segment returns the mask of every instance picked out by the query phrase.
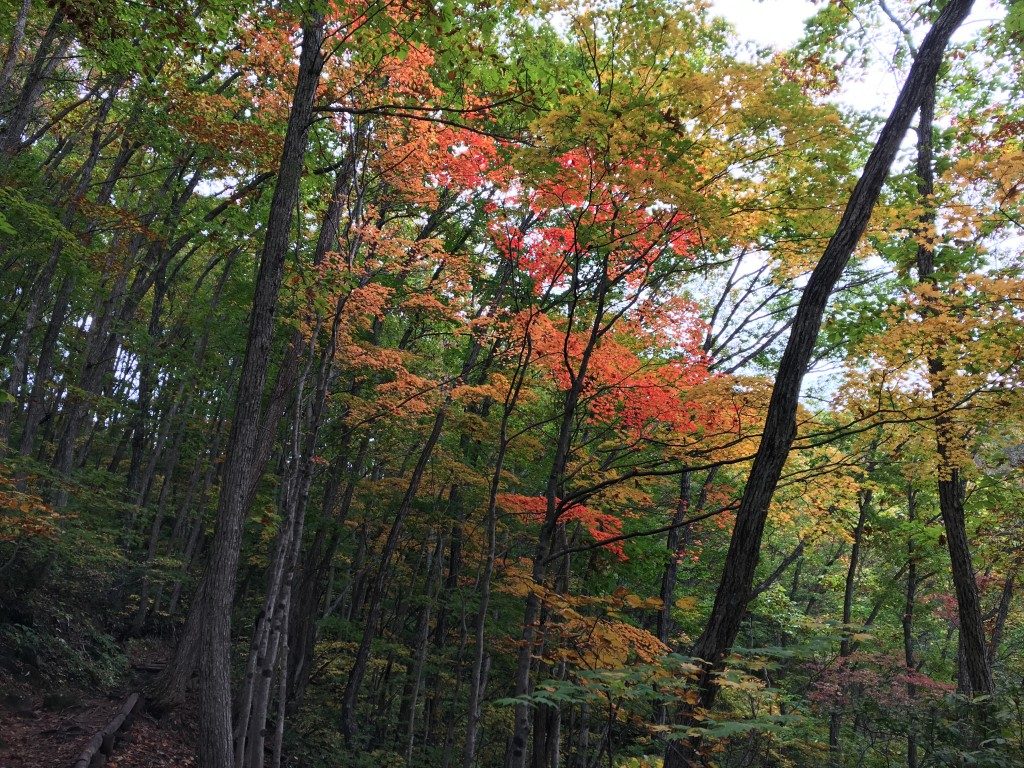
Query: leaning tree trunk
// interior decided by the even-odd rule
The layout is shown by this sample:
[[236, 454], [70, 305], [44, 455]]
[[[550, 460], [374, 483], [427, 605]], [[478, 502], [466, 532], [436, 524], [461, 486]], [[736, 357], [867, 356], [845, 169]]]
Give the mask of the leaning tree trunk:
[[363, 632], [342, 699], [341, 728], [346, 739], [350, 740], [357, 731], [355, 716], [357, 699], [369, 661], [371, 645], [376, 636], [381, 615], [391, 560], [397, 548], [407, 515], [411, 510], [425, 471], [446, 420], [450, 402], [446, 399], [436, 414], [431, 430], [420, 452], [402, 500], [396, 512], [375, 572], [370, 592], [368, 610]]
[[62, 58], [71, 41], [64, 33], [66, 15], [63, 10], [57, 9], [39, 44], [34, 58], [26, 76], [19, 96], [5, 119], [3, 129], [0, 133], [0, 154], [14, 153], [20, 146], [23, 134], [28, 126], [37, 103], [45, 88], [50, 77]]
[[[814, 349], [827, 301], [862, 235], [900, 145], [937, 72], [950, 37], [968, 15], [974, 0], [953, 0], [946, 5], [922, 43], [903, 88], [854, 189], [836, 231], [811, 275], [800, 301], [770, 399], [763, 435], [741, 499], [721, 581], [707, 624], [691, 653], [707, 663], [699, 678], [699, 706], [710, 709], [718, 693], [715, 674], [736, 638], [749, 601], [768, 510], [796, 432], [796, 415], [801, 384]], [[665, 768], [678, 768], [703, 762], [699, 741], [674, 741], [666, 751]], [[681, 723], [688, 723], [693, 712], [689, 705], [677, 715]]]
[[229, 438], [208, 571], [201, 592], [191, 611], [201, 618], [200, 670], [201, 674], [199, 755], [202, 768], [229, 768], [233, 766], [231, 671], [231, 616], [244, 521], [253, 477], [261, 473], [261, 408], [274, 334], [275, 316], [306, 152], [316, 89], [323, 64], [321, 49], [325, 29], [322, 15], [315, 13], [304, 21], [299, 70], [263, 246], [231, 430]]
[[3, 64], [0, 68], [0, 109], [4, 106], [7, 99], [8, 87], [12, 78], [24, 37], [31, 4], [31, 0], [23, 0], [11, 32], [11, 36]]

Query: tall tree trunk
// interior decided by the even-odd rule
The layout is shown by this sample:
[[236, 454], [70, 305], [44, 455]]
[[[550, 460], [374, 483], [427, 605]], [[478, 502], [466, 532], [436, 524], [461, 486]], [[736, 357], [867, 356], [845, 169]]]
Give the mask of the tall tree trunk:
[[1006, 576], [998, 605], [988, 648], [988, 658], [990, 666], [994, 664], [997, 652], [1002, 641], [1006, 624], [1012, 604], [1016, 577], [1016, 572], [1012, 571]]
[[[962, 672], [958, 675], [961, 692], [969, 694], [989, 694], [994, 689], [987, 651], [981, 607], [966, 529], [965, 512], [965, 489], [956, 460], [952, 455], [957, 439], [954, 419], [948, 410], [951, 406], [944, 379], [946, 368], [941, 342], [935, 354], [928, 359], [932, 399], [936, 409], [935, 428], [939, 464], [938, 491], [940, 511], [945, 531], [957, 601], [960, 633], [958, 660]], [[933, 78], [922, 102], [918, 132], [917, 175], [918, 193], [925, 210], [921, 220], [922, 230], [930, 236], [936, 224], [936, 212], [930, 201], [934, 187], [934, 164], [932, 140], [936, 84]], [[917, 247], [918, 280], [932, 286], [936, 285], [933, 247], [924, 241]]]
[[316, 90], [324, 60], [320, 50], [324, 35], [323, 16], [318, 12], [304, 20], [299, 70], [259, 267], [247, 341], [229, 439], [209, 565], [201, 594], [191, 611], [201, 618], [200, 670], [201, 674], [199, 758], [202, 768], [234, 768], [230, 666], [231, 617], [244, 521], [254, 479], [263, 471], [259, 461], [265, 447], [259, 445], [263, 396], [274, 335], [275, 316], [306, 152]]
[[6, 103], [8, 89], [11, 82], [24, 37], [28, 17], [31, 6], [31, 0], [23, 0], [11, 31], [11, 35], [7, 50], [2, 67], [0, 67], [0, 109]]
[[486, 623], [496, 555], [497, 503], [508, 445], [508, 430], [509, 420], [517, 402], [531, 354], [527, 342], [521, 352], [503, 408], [498, 437], [498, 445], [491, 477], [486, 515], [486, 530], [487, 548], [480, 586], [480, 600], [476, 614], [474, 657], [469, 684], [466, 739], [463, 746], [462, 759], [462, 768], [471, 768], [475, 763], [482, 703], [488, 670], [489, 657], [486, 652]]
[[444, 548], [444, 538], [439, 535], [432, 558], [428, 559], [427, 567], [426, 601], [420, 613], [417, 629], [412, 669], [408, 672], [403, 698], [402, 708], [405, 712], [405, 718], [399, 717], [399, 723], [405, 720], [405, 737], [404, 752], [406, 765], [411, 765], [415, 738], [416, 711], [421, 688], [423, 684], [423, 676], [429, 644], [431, 612], [437, 596], [443, 589], [439, 583], [441, 576], [441, 564]]
[[[11, 425], [17, 407], [26, 400], [27, 371], [33, 335], [43, 313], [44, 300], [49, 297], [51, 283], [58, 269], [64, 242], [57, 238], [51, 246], [49, 255], [32, 286], [23, 329], [15, 351], [8, 391], [9, 399], [0, 409], [0, 442], [8, 443]], [[114, 85], [100, 104], [95, 120], [88, 154], [78, 174], [78, 181], [65, 202], [60, 218], [61, 225], [66, 229], [71, 227], [83, 197], [87, 191], [100, 158], [103, 129], [119, 88]], [[56, 341], [56, 336], [50, 333], [55, 320], [62, 325], [71, 277], [66, 277], [58, 291], [40, 355], [40, 368], [48, 368], [53, 352], [44, 345], [49, 340]], [[40, 377], [37, 369], [36, 382]]]
[[[828, 299], [863, 233], [897, 151], [940, 66], [948, 40], [970, 12], [973, 0], [952, 0], [944, 8], [921, 45], [902, 90], [855, 187], [840, 222], [803, 292], [776, 378], [768, 408], [763, 435], [741, 499], [720, 584], [709, 619], [692, 652], [707, 664], [699, 679], [699, 707], [710, 708], [719, 692], [714, 673], [735, 641], [746, 609], [758, 560], [768, 509], [796, 432], [796, 415], [801, 384], [812, 355]], [[698, 741], [673, 741], [666, 750], [665, 768], [679, 768], [704, 762]], [[686, 723], [689, 714], [684, 706], [680, 719]]]
[[[546, 514], [538, 536], [531, 572], [533, 583], [543, 588], [548, 576], [547, 561], [551, 553], [560, 513], [559, 498], [565, 470], [569, 460], [579, 401], [591, 358], [599, 338], [604, 317], [604, 300], [606, 296], [607, 280], [605, 275], [599, 288], [598, 307], [590, 326], [588, 343], [581, 353], [577, 370], [570, 373], [571, 384], [563, 399], [554, 452], [545, 488]], [[543, 604], [535, 590], [531, 590], [527, 597], [515, 670], [514, 691], [518, 698], [531, 693], [531, 670]], [[514, 710], [513, 732], [506, 748], [505, 768], [526, 768], [530, 730], [530, 709], [526, 703], [518, 703]]]
[[351, 740], [357, 730], [355, 716], [357, 699], [366, 671], [372, 642], [377, 636], [391, 559], [396, 551], [406, 518], [411, 509], [428, 463], [446, 420], [449, 404], [447, 400], [437, 412], [430, 432], [420, 452], [402, 500], [394, 516], [387, 540], [379, 557], [368, 599], [369, 603], [364, 629], [342, 699], [341, 727], [346, 739]]
[[24, 424], [19, 445], [19, 453], [23, 456], [30, 456], [34, 448], [37, 434], [45, 413], [45, 393], [52, 375], [54, 358], [60, 333], [66, 321], [68, 308], [75, 281], [73, 276], [68, 275], [62, 281], [55, 298], [53, 307], [42, 342], [31, 389], [28, 396]]
[[13, 108], [7, 116], [0, 138], [0, 154], [12, 153], [18, 149], [33, 112], [49, 78], [70, 42], [70, 38], [63, 36], [65, 14], [63, 10], [57, 10], [45, 32], [24, 80], [21, 92]]
[[[329, 582], [324, 584], [325, 576], [330, 573], [340, 538], [337, 530], [324, 549], [317, 567], [304, 569], [298, 592], [299, 598], [295, 603], [296, 616], [289, 622], [292, 628], [289, 693], [295, 706], [300, 703], [306, 688], [312, 668], [313, 656], [317, 635], [317, 626], [322, 603], [326, 613], [332, 610]], [[325, 496], [324, 507], [325, 518], [332, 521], [332, 525], [339, 526], [347, 519], [353, 501], [357, 483], [363, 471], [369, 448], [369, 440], [363, 437], [353, 460], [344, 462], [348, 467], [348, 478], [340, 499], [335, 508], [335, 501], [329, 496]]]
[[657, 618], [657, 637], [667, 645], [672, 632], [671, 613], [672, 602], [675, 590], [681, 545], [685, 533], [680, 526], [689, 513], [691, 492], [691, 472], [685, 469], [680, 476], [680, 484], [675, 511], [671, 521], [672, 526], [667, 537], [667, 559], [662, 576], [660, 593], [661, 603]]

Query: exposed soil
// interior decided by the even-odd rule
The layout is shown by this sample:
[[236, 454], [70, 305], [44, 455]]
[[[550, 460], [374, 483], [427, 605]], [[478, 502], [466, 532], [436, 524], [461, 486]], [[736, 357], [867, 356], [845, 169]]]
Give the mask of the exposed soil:
[[[69, 690], [56, 695], [45, 696], [25, 684], [19, 684], [0, 676], [0, 768], [69, 768], [95, 734], [103, 729], [120, 708], [130, 691], [126, 689], [115, 695], [105, 695], [87, 691]], [[132, 727], [114, 749], [107, 768], [185, 768], [196, 765], [195, 748], [195, 721], [192, 713], [182, 709], [172, 712], [157, 720], [141, 708]], [[159, 665], [152, 648], [140, 653], [133, 653], [136, 673], [129, 689], [140, 690]]]

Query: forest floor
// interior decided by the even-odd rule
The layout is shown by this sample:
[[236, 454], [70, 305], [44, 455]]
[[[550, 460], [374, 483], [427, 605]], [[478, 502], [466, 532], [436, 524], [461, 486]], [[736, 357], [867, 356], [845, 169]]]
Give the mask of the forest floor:
[[[136, 666], [131, 681], [120, 690], [105, 694], [94, 691], [72, 689], [44, 695], [30, 684], [13, 680], [8, 676], [0, 675], [0, 768], [69, 768], [94, 735], [109, 722], [133, 690], [138, 690], [151, 672], [147, 662]], [[157, 720], [143, 710], [116, 748], [106, 768], [185, 768], [196, 765], [195, 748], [195, 722], [193, 713], [179, 708]]]

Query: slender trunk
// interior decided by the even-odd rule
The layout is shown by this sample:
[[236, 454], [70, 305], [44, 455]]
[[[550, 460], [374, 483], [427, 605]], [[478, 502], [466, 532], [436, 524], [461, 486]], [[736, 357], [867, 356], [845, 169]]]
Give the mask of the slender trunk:
[[34, 448], [38, 431], [45, 413], [45, 394], [51, 378], [58, 338], [66, 320], [69, 303], [75, 282], [74, 277], [69, 275], [63, 279], [55, 297], [53, 309], [42, 342], [31, 389], [28, 396], [26, 413], [18, 452], [23, 456], [30, 456]]
[[[475, 764], [482, 700], [486, 682], [488, 658], [486, 651], [486, 623], [496, 555], [497, 502], [508, 444], [508, 423], [522, 384], [526, 368], [525, 361], [521, 358], [504, 406], [499, 430], [497, 451], [490, 483], [486, 521], [487, 552], [480, 587], [480, 595], [475, 624], [475, 645], [473, 666], [469, 683], [467, 729], [462, 756], [462, 768], [471, 768]], [[525, 357], [528, 362], [528, 351]]]
[[[736, 639], [749, 599], [768, 510], [796, 432], [796, 415], [801, 384], [814, 349], [827, 301], [864, 231], [891, 164], [916, 113], [941, 64], [947, 42], [971, 10], [973, 0], [953, 0], [946, 5], [922, 43], [903, 88], [856, 185], [836, 231], [810, 277], [800, 301], [772, 392], [762, 437], [740, 503], [721, 581], [709, 619], [693, 650], [693, 655], [706, 661], [708, 665], [699, 678], [699, 707], [710, 708], [719, 692], [714, 674]], [[665, 768], [680, 768], [705, 761], [697, 741], [671, 743], [666, 751]], [[693, 709], [682, 708], [681, 721], [686, 723]]]
[[[842, 632], [839, 655], [841, 660], [848, 659], [853, 652], [852, 637], [853, 605], [857, 576], [859, 568], [862, 539], [872, 492], [868, 490], [861, 492], [858, 498], [858, 519], [853, 532], [853, 538], [847, 572], [845, 580], [842, 614]], [[840, 740], [842, 721], [842, 713], [838, 704], [829, 715], [829, 750], [832, 755], [832, 762], [837, 765], [841, 761], [840, 750]]]
[[[958, 607], [960, 638], [958, 661], [961, 671], [958, 677], [961, 692], [969, 694], [989, 694], [994, 690], [986, 645], [980, 600], [967, 537], [964, 505], [965, 489], [956, 460], [951, 454], [957, 440], [955, 423], [948, 409], [950, 404], [945, 382], [946, 367], [940, 343], [935, 354], [928, 359], [932, 399], [937, 411], [935, 422], [936, 441], [939, 464], [938, 491], [940, 511], [945, 531]], [[918, 194], [926, 208], [921, 220], [922, 230], [930, 234], [936, 225], [936, 211], [929, 201], [934, 189], [934, 165], [932, 139], [936, 84], [933, 77], [922, 101], [918, 136], [917, 173]], [[917, 251], [918, 280], [936, 286], [934, 252], [929, 240], [923, 240]]]
[[323, 16], [315, 14], [304, 21], [299, 71], [260, 261], [246, 347], [229, 440], [211, 554], [204, 587], [191, 612], [202, 618], [201, 675], [199, 756], [201, 768], [230, 768], [234, 765], [230, 666], [231, 620], [243, 525], [254, 479], [263, 471], [259, 461], [266, 447], [259, 444], [262, 403], [272, 347], [277, 305], [306, 152], [315, 94], [323, 62], [320, 50], [324, 34]]
[[995, 619], [988, 648], [988, 657], [990, 666], [994, 664], [997, 652], [1003, 639], [1006, 622], [1009, 616], [1012, 603], [1015, 585], [1016, 573], [1012, 571], [1006, 576], [996, 612]]
[[[591, 357], [596, 346], [602, 321], [606, 280], [600, 289], [597, 311], [591, 325], [588, 343], [581, 354], [578, 369], [572, 373], [571, 384], [564, 397], [558, 434], [555, 444], [555, 450], [545, 488], [546, 510], [545, 520], [540, 529], [533, 559], [532, 578], [536, 585], [543, 586], [547, 576], [547, 560], [551, 552], [560, 512], [559, 503], [559, 492], [569, 457], [579, 401]], [[531, 590], [527, 597], [514, 679], [514, 692], [517, 697], [525, 696], [531, 692], [531, 670], [542, 604], [536, 590]], [[524, 703], [515, 705], [512, 735], [507, 746], [505, 762], [506, 768], [525, 768], [530, 734], [530, 708]]]
[[24, 37], [28, 17], [31, 6], [31, 0], [23, 0], [11, 32], [11, 37], [0, 73], [0, 108], [7, 102], [7, 92], [12, 79], [15, 67]]
[[[15, 351], [8, 391], [8, 401], [0, 409], [0, 442], [8, 443], [11, 425], [16, 409], [25, 399], [29, 356], [31, 348], [32, 337], [43, 313], [44, 300], [49, 297], [51, 283], [57, 271], [63, 247], [62, 241], [58, 239], [51, 244], [49, 257], [43, 266], [32, 286], [23, 329]], [[95, 119], [96, 123], [92, 133], [89, 153], [79, 172], [78, 181], [65, 204], [60, 217], [61, 225], [67, 229], [71, 226], [81, 199], [88, 189], [100, 157], [103, 126], [112, 107], [118, 88], [113, 86], [106, 97], [101, 103]], [[55, 320], [59, 322], [55, 332], [59, 332], [70, 290], [69, 285], [70, 277], [66, 277], [58, 291], [40, 355], [40, 368], [48, 368], [52, 357], [52, 351], [45, 346], [47, 341], [56, 341], [56, 333], [51, 333]], [[40, 379], [37, 370], [36, 383]]]
[[[192, 524], [182, 554], [182, 570], [187, 574], [195, 560], [204, 528], [203, 501], [217, 474], [223, 423], [218, 406], [214, 439], [209, 452], [209, 461], [204, 472], [199, 492], [195, 497], [199, 500], [195, 510], [191, 513]], [[170, 675], [176, 679], [177, 684], [162, 685], [163, 703], [169, 703], [178, 699], [184, 689], [181, 683], [188, 680], [193, 672], [191, 668], [185, 669], [176, 664], [168, 668], [175, 671]], [[173, 616], [177, 611], [184, 582], [184, 574], [174, 582], [167, 612]], [[183, 518], [191, 509], [191, 487], [180, 507], [179, 517]]]
[[[412, 759], [415, 736], [416, 713], [429, 644], [431, 611], [433, 604], [441, 590], [441, 586], [434, 583], [440, 580], [440, 566], [444, 548], [444, 538], [439, 536], [432, 559], [427, 564], [427, 581], [426, 602], [422, 610], [418, 623], [413, 666], [409, 674], [402, 708], [406, 711], [405, 724], [405, 765], [412, 765]], [[399, 722], [404, 718], [400, 717]]]
[[[337, 531], [326, 546], [319, 568], [304, 574], [296, 608], [300, 612], [292, 621], [294, 640], [290, 642], [292, 649], [292, 669], [289, 691], [295, 706], [299, 703], [309, 682], [317, 633], [317, 619], [323, 603], [325, 614], [333, 611], [330, 593], [324, 594], [323, 573], [331, 571], [335, 554], [339, 543], [339, 536]], [[353, 500], [357, 483], [366, 461], [370, 440], [363, 438], [349, 469], [349, 476], [335, 512], [333, 500], [326, 498], [324, 503], [325, 517], [336, 516], [335, 525], [339, 526], [347, 519]], [[359, 562], [359, 553], [365, 551], [361, 541], [355, 562]]]
[[673, 527], [668, 533], [667, 542], [667, 559], [662, 576], [660, 593], [661, 603], [657, 618], [657, 638], [667, 645], [672, 632], [671, 609], [676, 583], [681, 544], [687, 531], [682, 530], [679, 526], [689, 513], [691, 490], [691, 472], [685, 469], [680, 476], [680, 484], [676, 507], [671, 523]]
[[[141, 634], [150, 611], [150, 593], [152, 582], [149, 572], [156, 557], [165, 516], [165, 512], [180, 454], [185, 432], [185, 424], [180, 424], [164, 468], [163, 478], [157, 502], [157, 508], [151, 526], [143, 568], [142, 580], [139, 590], [139, 604], [132, 622], [130, 633], [136, 636]], [[179, 388], [178, 395], [165, 421], [169, 425], [177, 421], [176, 417], [177, 405], [183, 393], [184, 385]], [[159, 448], [153, 452], [157, 457], [160, 453]], [[186, 415], [189, 409], [186, 405], [185, 411]]]
[[0, 136], [0, 154], [13, 152], [18, 149], [33, 112], [49, 78], [70, 42], [69, 38], [61, 37], [65, 19], [64, 10], [58, 10], [54, 15], [41, 40], [32, 63], [27, 74], [19, 97], [14, 107], [7, 117], [3, 132]]
[[353, 665], [342, 699], [342, 732], [347, 740], [351, 740], [357, 731], [355, 716], [357, 698], [366, 671], [371, 645], [377, 634], [391, 559], [396, 551], [406, 518], [411, 509], [427, 466], [445, 422], [449, 406], [447, 400], [438, 410], [431, 430], [422, 448], [400, 505], [394, 516], [388, 537], [381, 553], [370, 592], [368, 610], [363, 632]]

